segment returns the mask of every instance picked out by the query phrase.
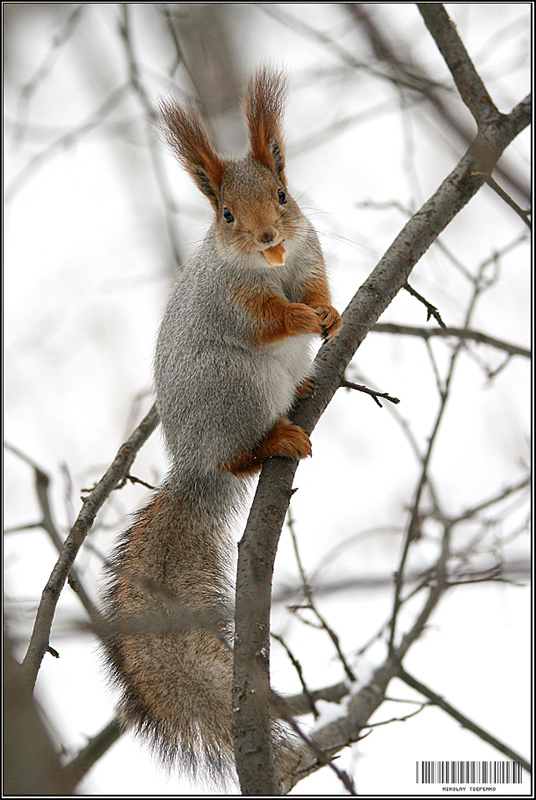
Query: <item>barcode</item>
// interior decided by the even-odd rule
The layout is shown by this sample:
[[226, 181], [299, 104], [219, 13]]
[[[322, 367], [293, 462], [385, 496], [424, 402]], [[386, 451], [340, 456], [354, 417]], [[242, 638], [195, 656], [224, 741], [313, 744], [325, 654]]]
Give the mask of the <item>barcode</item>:
[[522, 783], [522, 768], [521, 763], [512, 761], [416, 761], [416, 782], [423, 784], [439, 783], [444, 784], [495, 784]]

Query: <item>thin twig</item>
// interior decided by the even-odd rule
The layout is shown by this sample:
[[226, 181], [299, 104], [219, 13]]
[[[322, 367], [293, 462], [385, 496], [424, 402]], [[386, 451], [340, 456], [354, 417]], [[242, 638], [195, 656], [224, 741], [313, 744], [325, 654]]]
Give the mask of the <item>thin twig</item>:
[[505, 499], [531, 485], [531, 477], [527, 476], [518, 482], [503, 489], [497, 494], [490, 498], [464, 510], [452, 521], [455, 522], [463, 521], [471, 518], [481, 511]]
[[355, 681], [356, 677], [345, 656], [341, 649], [339, 637], [316, 606], [312, 589], [310, 585], [300, 556], [297, 538], [294, 528], [293, 518], [289, 509], [287, 522], [291, 537], [300, 575], [302, 582], [302, 589], [308, 603], [308, 608], [314, 613], [320, 624], [321, 629], [325, 630], [333, 644], [346, 674], [350, 681]]
[[390, 396], [388, 393], [383, 393], [372, 389], [364, 385], [354, 383], [343, 378], [340, 385], [343, 388], [353, 389], [370, 395], [380, 408], [383, 407], [378, 398], [385, 399], [394, 404], [398, 404], [401, 402], [398, 398]]
[[516, 214], [520, 217], [527, 227], [531, 230], [532, 226], [530, 218], [530, 212], [521, 208], [513, 199], [497, 182], [491, 175], [487, 175], [485, 179], [487, 184], [509, 207], [513, 209]]
[[427, 322], [433, 317], [438, 323], [442, 329], [447, 330], [447, 327], [442, 319], [438, 309], [428, 301], [418, 292], [406, 282], [403, 288], [410, 294], [421, 302], [427, 308]]
[[[318, 716], [318, 712], [315, 705], [315, 700], [313, 694], [308, 688], [304, 678], [302, 665], [295, 656], [290, 648], [281, 636], [272, 632], [272, 637], [281, 644], [281, 645], [285, 650], [290, 660], [296, 671], [303, 690], [303, 695], [307, 700], [308, 704], [307, 713], [312, 712], [316, 719]], [[294, 708], [291, 712], [295, 713]]]
[[[367, 724], [366, 727], [371, 729], [391, 724], [394, 722], [404, 722], [414, 717], [422, 712], [429, 704], [427, 703], [421, 703], [418, 708], [411, 712], [409, 712], [405, 715], [401, 717], [392, 717], [389, 719]], [[384, 700], [387, 701], [392, 702], [389, 698], [385, 697]]]

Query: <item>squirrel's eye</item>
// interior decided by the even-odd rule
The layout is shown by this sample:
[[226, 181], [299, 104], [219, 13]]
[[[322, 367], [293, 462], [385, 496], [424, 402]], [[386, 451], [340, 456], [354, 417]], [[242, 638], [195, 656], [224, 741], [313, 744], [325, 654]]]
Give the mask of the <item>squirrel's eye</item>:
[[287, 201], [287, 197], [285, 193], [282, 189], [278, 189], [278, 195], [279, 203], [284, 205]]
[[229, 209], [225, 207], [223, 213], [224, 219], [225, 219], [227, 223], [231, 223], [234, 221], [234, 217]]

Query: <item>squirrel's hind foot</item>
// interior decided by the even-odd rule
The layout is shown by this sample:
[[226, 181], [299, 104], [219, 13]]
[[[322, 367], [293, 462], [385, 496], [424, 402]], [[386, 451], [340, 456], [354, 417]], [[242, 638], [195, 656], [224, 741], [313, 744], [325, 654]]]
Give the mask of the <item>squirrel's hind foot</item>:
[[252, 450], [238, 456], [232, 460], [219, 466], [238, 476], [243, 476], [252, 474], [260, 469], [264, 460], [271, 457], [282, 457], [302, 459], [312, 455], [311, 443], [309, 437], [302, 428], [291, 423], [286, 416], [281, 415], [274, 426]]

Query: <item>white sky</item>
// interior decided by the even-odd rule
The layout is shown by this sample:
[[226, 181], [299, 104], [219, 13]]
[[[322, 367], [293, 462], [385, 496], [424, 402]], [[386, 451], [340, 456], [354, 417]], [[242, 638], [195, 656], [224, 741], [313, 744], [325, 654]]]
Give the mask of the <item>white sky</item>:
[[[55, 516], [64, 531], [77, 513], [79, 493], [98, 479], [137, 420], [130, 416], [135, 397], [145, 391], [141, 414], [150, 407], [152, 349], [173, 266], [164, 212], [147, 152], [139, 107], [131, 96], [119, 105], [106, 128], [100, 127], [52, 155], [28, 175], [4, 209], [5, 438], [52, 475]], [[304, 25], [326, 34], [366, 64], [374, 61], [339, 4], [227, 5], [227, 20], [244, 78], [263, 59], [288, 66], [293, 89], [286, 119], [290, 188], [319, 230], [329, 265], [335, 304], [341, 311], [406, 221], [399, 208], [359, 208], [364, 201], [416, 209], [437, 187], [462, 154], [463, 148], [423, 106], [401, 108], [388, 82], [344, 66], [339, 54], [304, 31]], [[403, 525], [419, 466], [389, 409], [378, 409], [368, 397], [340, 391], [313, 435], [313, 459], [298, 469], [293, 509], [303, 562], [313, 572], [336, 545], [363, 531], [384, 530], [361, 538], [328, 568], [328, 579], [392, 574], [398, 563], [400, 536], [390, 531]], [[117, 38], [118, 6], [88, 3], [71, 38], [55, 52], [50, 44], [74, 6], [67, 4], [23, 4], [6, 31], [4, 162], [7, 188], [46, 145], [91, 117], [113, 87], [123, 84], [127, 74]], [[408, 658], [406, 669], [527, 758], [530, 744], [530, 594], [528, 588], [497, 584], [460, 588], [448, 595]], [[463, 356], [431, 468], [442, 502], [452, 514], [491, 496], [521, 478], [529, 461], [530, 370], [526, 359], [514, 358], [491, 384], [475, 359]], [[340, 765], [354, 770], [359, 794], [415, 794], [415, 760], [503, 758], [436, 709], [426, 709], [410, 721], [378, 727], [357, 747], [341, 756]], [[61, 596], [51, 642], [62, 658], [44, 660], [37, 693], [63, 745], [74, 752], [111, 719], [114, 703], [100, 670], [93, 640], [61, 634], [61, 626], [82, 612], [68, 589]], [[495, 102], [506, 113], [530, 91], [530, 4], [448, 4], [448, 8]], [[423, 341], [370, 334], [359, 351], [349, 375], [402, 398], [398, 408], [423, 449], [437, 405], [437, 388]], [[500, 259], [500, 279], [478, 304], [471, 327], [527, 348], [530, 334], [530, 248], [525, 241]], [[480, 263], [526, 233], [526, 226], [485, 187], [440, 238], [472, 274]], [[78, 791], [88, 794], [170, 794], [204, 791], [165, 775], [140, 745], [126, 734], [97, 764]], [[27, 638], [38, 598], [57, 557], [44, 532], [33, 530], [9, 535], [5, 547], [6, 590], [21, 614], [20, 633]], [[318, 600], [349, 653], [355, 652], [390, 615], [392, 588], [336, 593]], [[415, 269], [411, 284], [437, 306], [448, 325], [461, 325], [470, 286], [443, 253], [434, 246]], [[413, 4], [368, 4], [397, 47], [406, 48], [434, 79], [450, 84], [446, 69]], [[312, 688], [343, 678], [326, 637], [296, 622], [283, 608], [274, 608], [273, 629], [283, 633], [304, 666]], [[145, 88], [153, 100], [170, 90], [164, 73], [172, 58], [155, 33], [155, 4], [130, 4]], [[168, 155], [162, 156], [179, 209], [177, 221], [182, 252], [192, 252], [210, 220], [210, 208]], [[7, 527], [38, 519], [31, 469], [8, 451], [5, 456], [5, 522]], [[126, 516], [143, 502], [145, 492], [129, 487], [116, 496], [100, 518], [107, 525], [90, 538], [95, 547], [107, 551]], [[159, 435], [154, 435], [135, 463], [134, 474], [156, 483], [166, 470]], [[381, 320], [422, 326], [426, 310], [405, 293], [396, 298]], [[22, 143], [12, 139], [20, 92], [41, 69], [41, 78], [27, 108], [28, 128]], [[286, 655], [274, 644], [272, 656], [275, 688], [292, 693], [300, 688]], [[288, 530], [277, 554], [275, 588], [298, 579]], [[297, 786], [295, 794], [338, 794], [344, 791], [325, 769]], [[510, 147], [505, 160], [527, 181], [531, 141], [527, 131]], [[350, 115], [368, 110], [369, 114], [337, 136], [307, 147], [309, 138]], [[83, 549], [77, 565], [94, 591], [100, 568], [99, 558]], [[527, 512], [526, 502], [488, 536], [499, 538], [519, 525]], [[527, 558], [527, 533], [502, 551], [509, 558]], [[478, 346], [472, 350], [492, 369], [502, 364], [502, 354]], [[387, 703], [376, 720], [404, 715], [414, 706]], [[434, 552], [425, 542], [413, 555], [414, 566], [425, 566]], [[432, 345], [440, 370], [446, 366], [449, 348], [437, 339]], [[418, 697], [400, 684], [392, 682], [389, 697]], [[272, 16], [278, 10], [300, 22], [293, 30]], [[366, 654], [365, 671], [384, 655], [378, 646]], [[455, 111], [467, 121], [466, 109], [455, 98]]]

